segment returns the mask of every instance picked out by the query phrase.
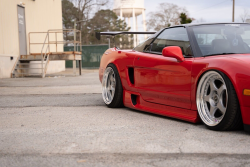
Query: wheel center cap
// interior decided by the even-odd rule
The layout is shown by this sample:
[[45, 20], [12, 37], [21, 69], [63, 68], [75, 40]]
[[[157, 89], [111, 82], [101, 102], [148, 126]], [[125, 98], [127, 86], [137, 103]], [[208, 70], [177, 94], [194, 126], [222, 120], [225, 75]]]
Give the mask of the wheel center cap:
[[219, 99], [218, 95], [214, 95], [213, 99], [215, 103], [218, 103]]

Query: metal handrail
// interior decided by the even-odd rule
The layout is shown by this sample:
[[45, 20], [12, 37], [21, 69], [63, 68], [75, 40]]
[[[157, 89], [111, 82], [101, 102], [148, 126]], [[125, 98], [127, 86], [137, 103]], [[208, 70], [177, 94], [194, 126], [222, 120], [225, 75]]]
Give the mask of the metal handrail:
[[[50, 45], [48, 45], [45, 52], [44, 57], [42, 55], [43, 62], [44, 60], [45, 57], [46, 59], [45, 68], [42, 68], [42, 77], [45, 77], [45, 75], [47, 67], [48, 59], [49, 61], [50, 52], [48, 52], [49, 46]], [[45, 63], [41, 63], [43, 64]]]
[[[81, 46], [81, 32], [80, 30], [72, 29], [52, 29], [45, 32], [30, 32], [29, 35], [29, 54], [33, 54], [31, 52], [31, 45], [42, 45], [41, 54], [42, 75], [42, 77], [44, 77], [46, 72], [47, 66], [48, 60], [49, 62], [49, 57], [51, 52], [50, 47], [50, 45], [56, 45], [56, 53], [57, 51], [57, 46], [61, 44], [73, 43], [74, 45], [74, 53], [79, 52], [79, 48], [80, 48], [80, 52], [82, 52], [82, 48], [77, 46]], [[57, 34], [59, 33], [63, 33], [67, 32], [73, 32], [74, 34], [74, 40], [72, 41], [58, 41], [57, 38]], [[46, 33], [45, 39], [43, 43], [32, 43], [30, 38], [31, 34], [43, 34]], [[55, 41], [50, 41], [50, 34], [51, 34], [54, 33], [55, 35]], [[76, 36], [78, 32], [79, 34], [79, 41], [76, 40]], [[46, 63], [44, 68], [44, 60], [46, 57]], [[47, 45], [47, 46], [44, 53], [44, 51], [45, 45]]]
[[[80, 30], [72, 29], [51, 29], [46, 32], [31, 32], [29, 34], [29, 53], [32, 54], [31, 51], [31, 45], [42, 45], [44, 46], [46, 44], [51, 45], [56, 45], [56, 53], [57, 51], [57, 46], [61, 44], [67, 44], [71, 43], [74, 44], [74, 51], [78, 51], [78, 46], [81, 46], [81, 32]], [[57, 38], [57, 34], [60, 33], [67, 33], [70, 32], [74, 33], [74, 40], [64, 41], [58, 41]], [[34, 42], [32, 44], [31, 39], [31, 35], [34, 34], [44, 34], [46, 33], [46, 35], [44, 43]], [[50, 34], [51, 34], [54, 33], [55, 35], [55, 41], [50, 41], [49, 38]], [[79, 33], [79, 40], [76, 40], [76, 37]], [[80, 53], [82, 50], [82, 48], [80, 47]], [[46, 43], [47, 38], [48, 38], [48, 42]]]
[[42, 77], [44, 77], [44, 59], [47, 53], [49, 47], [49, 43], [47, 46], [47, 47], [45, 51], [45, 53], [43, 56], [43, 50], [48, 37], [49, 37], [49, 33], [47, 33], [47, 34], [44, 41], [41, 52], [41, 59], [42, 73]]

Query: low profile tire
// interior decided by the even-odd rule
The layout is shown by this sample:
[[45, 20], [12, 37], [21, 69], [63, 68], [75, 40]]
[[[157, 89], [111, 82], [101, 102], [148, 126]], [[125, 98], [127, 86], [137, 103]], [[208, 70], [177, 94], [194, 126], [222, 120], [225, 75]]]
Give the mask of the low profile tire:
[[199, 115], [202, 121], [209, 129], [218, 131], [235, 130], [241, 129], [243, 125], [241, 115], [240, 108], [237, 96], [234, 88], [231, 82], [227, 76], [223, 73], [219, 71], [209, 71], [204, 74], [201, 78], [198, 85], [196, 95], [196, 102]]
[[105, 70], [103, 77], [102, 84], [102, 95], [104, 102], [108, 107], [113, 108], [118, 108], [123, 106], [123, 90], [119, 74], [117, 69], [115, 65], [113, 64], [109, 64]]

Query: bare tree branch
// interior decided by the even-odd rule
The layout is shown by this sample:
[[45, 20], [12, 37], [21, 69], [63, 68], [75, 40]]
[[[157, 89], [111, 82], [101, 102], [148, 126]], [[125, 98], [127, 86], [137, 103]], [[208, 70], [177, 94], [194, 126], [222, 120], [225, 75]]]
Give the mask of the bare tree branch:
[[71, 2], [78, 8], [78, 15], [76, 19], [79, 20], [83, 20], [90, 17], [88, 15], [89, 13], [89, 11], [94, 9], [94, 7], [97, 7], [106, 5], [109, 1], [110, 0], [68, 0]]
[[202, 18], [198, 18], [200, 19], [196, 19], [192, 22], [197, 23], [202, 23], [206, 22], [206, 20]]
[[240, 19], [243, 23], [246, 22], [247, 19], [250, 18], [250, 15], [249, 10], [245, 9], [244, 8], [244, 12], [239, 16]]
[[149, 15], [149, 19], [147, 23], [149, 29], [152, 29], [157, 31], [163, 28], [168, 27], [172, 25], [179, 25], [180, 23], [180, 13], [186, 13], [187, 16], [188, 14], [187, 10], [176, 5], [171, 3], [160, 3], [156, 12], [151, 12], [147, 15]]

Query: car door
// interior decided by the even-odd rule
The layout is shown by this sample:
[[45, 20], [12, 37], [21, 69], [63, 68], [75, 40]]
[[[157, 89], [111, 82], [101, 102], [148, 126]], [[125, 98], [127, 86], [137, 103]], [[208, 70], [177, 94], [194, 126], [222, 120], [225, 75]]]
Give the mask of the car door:
[[[134, 62], [135, 87], [137, 87], [142, 97], [146, 101], [166, 105], [173, 106], [190, 109], [191, 107], [190, 93], [191, 89], [191, 72], [193, 60], [191, 49], [186, 30], [184, 27], [178, 27], [174, 28], [170, 28], [163, 30], [161, 34], [151, 43], [149, 47], [142, 52], [138, 52]], [[165, 57], [162, 54], [163, 48], [169, 46], [179, 46], [182, 50], [186, 61], [178, 62], [175, 58]]]

